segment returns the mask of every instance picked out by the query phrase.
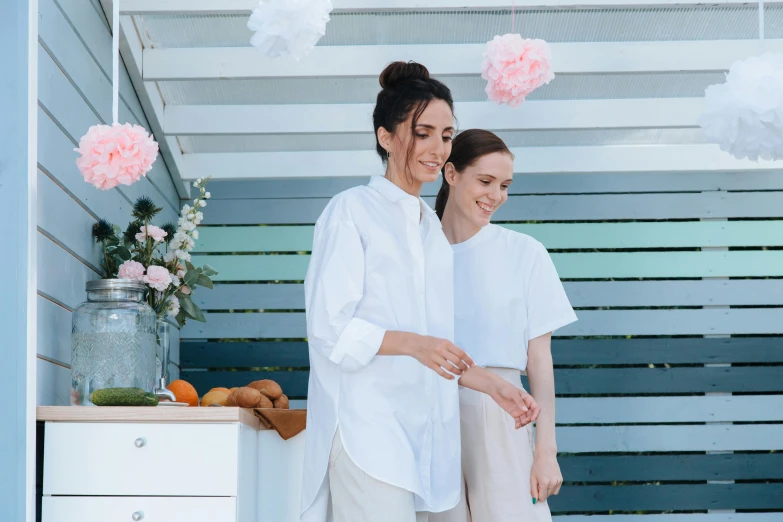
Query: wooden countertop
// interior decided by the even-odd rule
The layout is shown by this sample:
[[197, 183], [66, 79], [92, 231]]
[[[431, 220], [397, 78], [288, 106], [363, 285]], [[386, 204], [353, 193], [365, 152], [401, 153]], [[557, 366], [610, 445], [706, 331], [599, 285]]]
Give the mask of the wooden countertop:
[[61, 422], [102, 422], [177, 423], [231, 423], [238, 422], [258, 430], [267, 430], [261, 422], [250, 409], [234, 407], [176, 407], [172, 406], [138, 407], [81, 406], [37, 406], [36, 418], [38, 421]]

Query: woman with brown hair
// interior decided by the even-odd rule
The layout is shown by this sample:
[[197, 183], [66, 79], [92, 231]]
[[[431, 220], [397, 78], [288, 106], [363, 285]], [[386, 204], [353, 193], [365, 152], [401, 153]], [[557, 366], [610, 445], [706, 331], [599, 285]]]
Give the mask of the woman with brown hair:
[[436, 210], [454, 253], [455, 342], [471, 354], [477, 366], [483, 367], [522, 390], [521, 373], [527, 371], [531, 392], [541, 409], [535, 443], [531, 424], [518, 431], [498, 406], [470, 389], [459, 388], [464, 483], [460, 503], [450, 511], [433, 515], [430, 522], [548, 522], [552, 519], [545, 499], [558, 493], [563, 480], [556, 458], [554, 377], [550, 344], [553, 331], [576, 320], [554, 266], [544, 246], [531, 237], [490, 223], [491, 217], [507, 200], [513, 177], [513, 155], [501, 139], [489, 131], [475, 129], [462, 132], [454, 139], [450, 156], [443, 169], [443, 183], [436, 201]]

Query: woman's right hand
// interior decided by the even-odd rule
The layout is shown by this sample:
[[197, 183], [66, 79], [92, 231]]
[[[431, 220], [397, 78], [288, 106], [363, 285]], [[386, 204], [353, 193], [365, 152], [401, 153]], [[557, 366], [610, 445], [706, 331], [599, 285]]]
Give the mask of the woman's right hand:
[[413, 343], [411, 355], [421, 363], [434, 371], [446, 379], [451, 380], [461, 375], [475, 364], [473, 361], [464, 351], [448, 340], [429, 336], [418, 336], [417, 342]]

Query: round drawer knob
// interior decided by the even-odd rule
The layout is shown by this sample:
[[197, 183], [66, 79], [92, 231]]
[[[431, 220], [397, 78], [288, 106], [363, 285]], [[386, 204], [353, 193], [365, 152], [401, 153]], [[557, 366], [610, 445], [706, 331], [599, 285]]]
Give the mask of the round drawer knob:
[[[143, 438], [137, 438], [134, 442], [134, 443], [137, 448], [141, 448], [146, 445], [146, 440]], [[134, 520], [141, 520], [139, 519], [135, 519], [134, 517]], [[134, 513], [134, 516], [136, 516], [136, 513]], [[143, 515], [144, 514], [140, 515], [143, 516]]]
[[143, 519], [144, 517], [144, 513], [140, 511], [139, 511], [132, 513], [132, 519], [135, 521], [139, 521]]

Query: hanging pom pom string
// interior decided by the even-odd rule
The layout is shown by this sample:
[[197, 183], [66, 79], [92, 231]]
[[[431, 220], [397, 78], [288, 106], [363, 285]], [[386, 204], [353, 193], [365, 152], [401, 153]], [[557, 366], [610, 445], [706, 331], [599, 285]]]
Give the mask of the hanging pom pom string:
[[326, 31], [326, 26], [329, 21], [332, 8], [331, 0], [262, 0], [253, 11], [246, 26], [254, 33], [250, 41], [251, 45], [267, 56], [273, 58], [290, 55], [297, 61], [309, 54]]
[[112, 19], [113, 23], [112, 50], [112, 125], [95, 125], [89, 128], [86, 134], [80, 139], [79, 148], [73, 149], [81, 155], [75, 162], [86, 181], [103, 190], [111, 189], [120, 184], [131, 185], [149, 172], [158, 154], [158, 145], [142, 126], [127, 123], [119, 125], [119, 33], [120, 29], [119, 14], [119, 0], [113, 0]]
[[524, 39], [518, 34], [514, 33], [515, 19], [515, 5], [512, 1], [511, 17], [512, 33], [496, 37], [487, 44], [481, 69], [482, 78], [488, 81], [485, 90], [490, 101], [507, 104], [512, 107], [518, 107], [530, 93], [542, 85], [549, 83], [554, 77], [551, 65], [551, 52], [547, 42], [539, 39]]
[[[698, 121], [708, 142], [719, 144], [721, 149], [740, 159], [747, 158], [756, 161], [760, 159], [771, 160], [783, 160], [783, 54], [766, 53], [759, 56], [754, 56], [732, 63], [725, 83], [709, 86], [705, 92], [705, 111]], [[764, 1], [759, 1], [759, 48], [764, 51]]]

